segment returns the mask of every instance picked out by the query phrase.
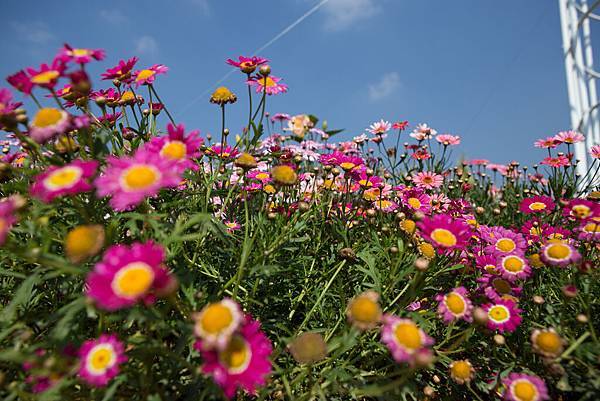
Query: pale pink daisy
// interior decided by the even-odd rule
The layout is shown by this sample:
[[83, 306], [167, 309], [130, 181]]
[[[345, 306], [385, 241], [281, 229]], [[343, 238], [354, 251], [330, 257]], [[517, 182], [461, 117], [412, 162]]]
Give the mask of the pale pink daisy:
[[429, 139], [437, 134], [436, 130], [430, 127], [425, 123], [421, 123], [423, 124], [418, 124], [410, 135], [412, 137], [420, 141], [427, 139]]
[[385, 134], [391, 129], [392, 125], [391, 123], [382, 119], [381, 120], [370, 125], [366, 130], [368, 132], [374, 135], [376, 135], [381, 136]]
[[441, 134], [436, 137], [436, 140], [440, 143], [445, 146], [452, 145], [458, 145], [462, 142], [460, 136], [447, 134]]
[[559, 143], [563, 143], [572, 144], [581, 142], [585, 140], [585, 139], [584, 135], [575, 131], [571, 130], [567, 131], [564, 131], [560, 132], [554, 136], [554, 139], [558, 141]]
[[444, 180], [442, 176], [433, 172], [426, 171], [428, 172], [418, 172], [412, 176], [412, 180], [415, 185], [422, 188], [429, 189], [437, 188], [441, 186]]

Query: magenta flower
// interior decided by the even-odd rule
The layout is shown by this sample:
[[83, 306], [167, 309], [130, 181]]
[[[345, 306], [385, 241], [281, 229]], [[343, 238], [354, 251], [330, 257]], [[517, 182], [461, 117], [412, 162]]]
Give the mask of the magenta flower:
[[267, 95], [276, 95], [282, 93], [286, 93], [288, 90], [288, 85], [279, 82], [283, 79], [272, 75], [266, 76], [268, 77], [258, 76], [252, 77], [245, 82], [249, 85], [255, 87], [256, 93], [261, 93], [266, 92]]
[[138, 61], [138, 57], [132, 57], [126, 61], [124, 60], [120, 60], [117, 66], [107, 69], [106, 72], [101, 74], [103, 80], [113, 80], [115, 79], [121, 82], [129, 84], [133, 81], [132, 72], [133, 68]]
[[426, 172], [419, 172], [413, 175], [412, 178], [413, 183], [418, 187], [426, 189], [431, 189], [438, 188], [443, 185], [444, 179], [442, 175], [432, 172], [428, 171]]
[[205, 153], [210, 156], [218, 157], [224, 159], [235, 159], [241, 153], [237, 149], [229, 145], [224, 146], [221, 144], [213, 144], [210, 148], [206, 149]]
[[0, 245], [3, 245], [5, 243], [8, 233], [12, 227], [17, 221], [17, 218], [15, 214], [16, 208], [14, 201], [10, 197], [0, 200]]
[[520, 324], [522, 320], [520, 313], [522, 312], [512, 300], [498, 299], [495, 303], [483, 305], [483, 309], [488, 313], [488, 320], [487, 327], [491, 330], [497, 330], [500, 332], [513, 332]]
[[156, 64], [149, 68], [137, 71], [134, 74], [134, 81], [137, 88], [141, 85], [151, 85], [155, 80], [157, 75], [164, 74], [168, 71], [168, 67], [161, 64]]
[[436, 248], [449, 251], [454, 250], [461, 250], [465, 248], [469, 241], [472, 234], [471, 227], [465, 222], [457, 220], [446, 214], [441, 214], [431, 217], [426, 217], [418, 223], [421, 234], [426, 239]]
[[495, 226], [486, 230], [483, 239], [489, 244], [484, 248], [485, 252], [493, 255], [500, 256], [516, 253], [524, 253], [527, 249], [527, 243], [525, 239], [521, 234], [513, 232], [513, 231], [500, 226]]
[[584, 199], [577, 198], [569, 201], [569, 203], [563, 208], [562, 212], [563, 216], [570, 218], [570, 219], [581, 220], [587, 219], [600, 216], [600, 204], [595, 203], [591, 201]]
[[439, 316], [443, 319], [446, 324], [459, 319], [462, 319], [468, 322], [472, 322], [472, 315], [471, 315], [473, 307], [472, 303], [468, 297], [466, 288], [461, 286], [461, 287], [456, 288], [447, 294], [438, 294], [434, 299], [439, 302], [437, 311]]
[[268, 60], [264, 58], [255, 56], [251, 57], [239, 56], [237, 61], [231, 59], [227, 59], [226, 63], [232, 66], [239, 68], [243, 73], [250, 74], [255, 71], [257, 67], [264, 64], [268, 62]]
[[600, 221], [596, 221], [595, 219], [590, 219], [585, 221], [576, 229], [578, 233], [578, 239], [585, 241], [594, 242], [600, 242]]
[[191, 131], [187, 136], [185, 133], [185, 128], [183, 124], [175, 125], [169, 123], [167, 127], [168, 136], [155, 137], [144, 147], [149, 151], [158, 154], [164, 158], [175, 162], [184, 169], [190, 169], [197, 170], [198, 168], [196, 164], [193, 160], [201, 157], [200, 147], [204, 141], [199, 135], [199, 130]]
[[29, 136], [38, 143], [42, 144], [53, 138], [66, 132], [70, 128], [71, 124], [70, 114], [61, 109], [49, 107], [47, 108], [42, 108], [37, 111], [34, 117], [29, 123]]
[[554, 168], [565, 167], [570, 165], [570, 159], [564, 155], [560, 155], [556, 157], [547, 157], [543, 159], [540, 163], [542, 165], [547, 165]]
[[176, 162], [142, 148], [131, 157], [126, 156], [119, 158], [111, 156], [107, 159], [107, 166], [103, 174], [94, 181], [99, 197], [111, 196], [110, 204], [112, 208], [118, 211], [127, 210], [138, 205], [147, 197], [155, 197], [161, 189], [177, 187], [181, 180], [181, 169], [175, 168]]
[[29, 79], [32, 86], [37, 86], [49, 89], [53, 89], [58, 81], [58, 79], [64, 75], [66, 67], [63, 61], [58, 59], [54, 59], [51, 65], [42, 64], [39, 69], [29, 68], [26, 69], [29, 76]]
[[263, 386], [266, 382], [266, 378], [270, 375], [272, 368], [269, 358], [272, 352], [272, 346], [270, 341], [260, 329], [259, 322], [246, 315], [244, 323], [240, 328], [231, 338], [228, 344], [223, 350], [207, 349], [202, 345], [202, 339], [194, 342], [194, 348], [200, 352], [203, 359], [202, 373], [212, 377], [215, 382], [220, 386], [227, 398], [233, 398], [239, 388], [251, 394], [255, 394], [258, 386]]
[[111, 311], [133, 306], [141, 300], [150, 305], [155, 301], [156, 295], [163, 295], [172, 285], [174, 279], [164, 265], [164, 250], [162, 246], [151, 241], [144, 243], [135, 242], [131, 246], [125, 245], [113, 245], [105, 253], [102, 260], [95, 265], [93, 270], [88, 275], [86, 279], [86, 295], [93, 300], [99, 308]]
[[462, 142], [460, 136], [447, 134], [441, 134], [437, 136], [436, 135], [436, 140], [441, 144], [445, 146], [450, 146], [458, 145]]
[[501, 382], [504, 386], [503, 399], [507, 401], [540, 401], [549, 400], [548, 390], [544, 381], [538, 376], [512, 372]]
[[45, 171], [34, 177], [35, 182], [31, 186], [30, 191], [31, 195], [46, 203], [50, 202], [57, 197], [65, 195], [72, 195], [89, 191], [93, 188], [89, 181], [95, 175], [98, 165], [98, 161], [88, 161], [76, 160], [62, 167], [52, 166]]
[[26, 95], [30, 95], [34, 86], [31, 81], [29, 77], [23, 69], [14, 74], [6, 78], [7, 82], [17, 90], [25, 94]]
[[554, 136], [554, 139], [559, 143], [573, 144], [581, 142], [583, 142], [585, 139], [584, 135], [575, 131], [571, 130], [567, 131], [564, 131], [560, 132]]
[[74, 48], [67, 44], [64, 44], [64, 46], [59, 52], [56, 58], [64, 63], [73, 62], [79, 64], [85, 64], [90, 62], [93, 60], [97, 60], [99, 61], [105, 59], [105, 51], [101, 49], [96, 49]]
[[549, 149], [556, 148], [558, 144], [562, 143], [554, 137], [548, 137], [544, 139], [539, 139], [534, 142], [534, 146], [538, 148], [544, 148]]
[[549, 242], [542, 247], [540, 254], [541, 260], [548, 265], [559, 267], [565, 267], [571, 264], [579, 262], [581, 255], [574, 247], [567, 243], [563, 242]]
[[399, 363], [405, 362], [412, 365], [416, 356], [421, 350], [426, 349], [434, 343], [434, 340], [418, 327], [417, 324], [410, 319], [405, 319], [389, 314], [385, 314], [382, 319], [383, 323], [381, 331], [381, 341], [386, 345], [395, 361]]
[[600, 159], [600, 145], [594, 145], [590, 150], [590, 154], [592, 158], [596, 159]]
[[123, 344], [119, 341], [116, 335], [103, 334], [97, 339], [93, 340], [89, 340], [83, 343], [78, 352], [80, 361], [78, 375], [87, 383], [94, 386], [106, 386], [110, 380], [119, 374], [119, 366], [129, 360], [125, 354]]
[[512, 253], [514, 254], [498, 255], [498, 261], [496, 265], [496, 271], [504, 278], [511, 282], [513, 282], [519, 279], [526, 279], [533, 273], [525, 258], [521, 253]]
[[520, 204], [519, 208], [521, 212], [525, 214], [540, 213], [551, 213], [555, 207], [555, 203], [553, 202], [552, 198], [545, 196], [534, 196], [532, 197], [523, 199]]

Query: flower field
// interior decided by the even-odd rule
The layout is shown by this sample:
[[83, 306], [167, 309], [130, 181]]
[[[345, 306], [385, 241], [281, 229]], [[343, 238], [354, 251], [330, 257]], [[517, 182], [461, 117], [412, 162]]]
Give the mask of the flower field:
[[[462, 138], [407, 121], [377, 121], [352, 139], [311, 114], [272, 113], [276, 96], [290, 96], [284, 79], [274, 75], [268, 59], [242, 56], [225, 61], [249, 91], [241, 94], [219, 86], [205, 102], [222, 126], [218, 133], [203, 134], [175, 121], [161, 92], [161, 77], [169, 72], [165, 65], [141, 66], [136, 57], [120, 61], [97, 78], [88, 76], [89, 63], [105, 63], [105, 51], [64, 46], [50, 63], [18, 71], [6, 79], [11, 88], [0, 89], [0, 127], [3, 131], [0, 181], [0, 396], [5, 400], [451, 400], [597, 400], [600, 393], [600, 191], [592, 185], [600, 176], [600, 145], [591, 149], [592, 164], [586, 177], [577, 175], [572, 150], [584, 135], [568, 130], [534, 142], [540, 164], [528, 167], [452, 156]], [[230, 122], [227, 111], [238, 107], [249, 112], [247, 120]]]

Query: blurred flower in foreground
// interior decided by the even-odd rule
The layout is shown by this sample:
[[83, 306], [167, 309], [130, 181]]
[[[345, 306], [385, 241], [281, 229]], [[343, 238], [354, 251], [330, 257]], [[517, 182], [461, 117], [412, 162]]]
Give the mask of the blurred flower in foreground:
[[111, 335], [103, 334], [98, 339], [86, 341], [79, 349], [80, 365], [78, 375], [89, 384], [96, 386], [104, 386], [114, 377], [119, 374], [119, 366], [127, 361], [128, 359], [124, 352], [123, 344], [119, 341], [116, 335]]

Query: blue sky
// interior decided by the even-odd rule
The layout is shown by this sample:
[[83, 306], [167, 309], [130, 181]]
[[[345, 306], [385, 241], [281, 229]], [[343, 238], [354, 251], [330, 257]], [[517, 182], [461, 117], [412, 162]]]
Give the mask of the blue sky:
[[[440, 1], [418, 0], [331, 0], [260, 54], [270, 59], [274, 74], [283, 77], [290, 89], [287, 94], [269, 98], [268, 110], [272, 112], [311, 113], [328, 120], [330, 128], [346, 128], [345, 138], [360, 134], [372, 122], [381, 118], [392, 120], [407, 119], [413, 124], [425, 122], [442, 132], [461, 135], [463, 139], [459, 154], [502, 162], [518, 160], [531, 165], [545, 155], [532, 147], [533, 140], [570, 127], [557, 2], [552, 0], [504, 0], [500, 2], [473, 0]], [[138, 66], [162, 63], [170, 68], [170, 73], [157, 81], [158, 92], [178, 120], [205, 133], [218, 131], [220, 117], [218, 108], [208, 102], [208, 95], [189, 105], [229, 71], [224, 59], [242, 54], [247, 55], [264, 44], [316, 4], [318, 0], [263, 0], [259, 2], [204, 0], [156, 1], [105, 1], [5, 2], [0, 16], [1, 52], [0, 75], [5, 76], [23, 67], [50, 60], [62, 43], [67, 42], [75, 46], [107, 49], [107, 59], [91, 68], [94, 74], [114, 65], [119, 59], [137, 55], [141, 60]], [[230, 110], [229, 127], [235, 134], [243, 124], [247, 114], [246, 91], [241, 74], [235, 73], [224, 82], [240, 99]], [[105, 87], [107, 83], [95, 80], [96, 88]], [[597, 30], [592, 39], [600, 44]]]

